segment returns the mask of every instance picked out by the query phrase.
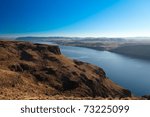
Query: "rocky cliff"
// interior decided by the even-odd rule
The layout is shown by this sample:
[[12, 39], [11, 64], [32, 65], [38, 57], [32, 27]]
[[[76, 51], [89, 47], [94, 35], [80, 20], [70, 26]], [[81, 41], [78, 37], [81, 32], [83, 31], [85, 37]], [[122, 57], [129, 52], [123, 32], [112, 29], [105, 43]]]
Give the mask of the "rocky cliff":
[[66, 98], [72, 97], [73, 100], [77, 97], [89, 97], [94, 98], [99, 97], [104, 99], [107, 98], [118, 98], [131, 97], [131, 92], [121, 87], [114, 83], [109, 79], [107, 77], [104, 71], [100, 68], [96, 66], [76, 60], [72, 60], [62, 55], [58, 46], [54, 45], [33, 44], [28, 42], [6, 41], [0, 41], [0, 95], [0, 99], [52, 99], [52, 97], [61, 97]]

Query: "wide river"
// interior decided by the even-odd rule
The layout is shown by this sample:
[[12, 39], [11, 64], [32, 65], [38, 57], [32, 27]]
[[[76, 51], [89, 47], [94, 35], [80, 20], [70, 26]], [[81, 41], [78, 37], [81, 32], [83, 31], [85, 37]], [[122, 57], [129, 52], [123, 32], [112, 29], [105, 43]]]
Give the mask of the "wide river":
[[[106, 73], [108, 78], [109, 78], [114, 82], [125, 88], [130, 90], [134, 95], [140, 96], [148, 94], [150, 94], [150, 61], [139, 59], [133, 58], [118, 54], [106, 51], [99, 51], [91, 49], [80, 47], [64, 46], [60, 46], [61, 52], [66, 56], [72, 59], [77, 59], [81, 61], [87, 62], [98, 66], [102, 68], [103, 68]], [[38, 42], [41, 43], [51, 44], [53, 43], [45, 42]]]
[[132, 58], [114, 53], [106, 51], [99, 51], [91, 49], [80, 47], [62, 46], [61, 47], [61, 52], [66, 56], [73, 59], [77, 59], [83, 61], [96, 65], [104, 69], [108, 77], [116, 83], [130, 90], [135, 95], [142, 96], [140, 95], [150, 94], [150, 61], [143, 60], [139, 59]]

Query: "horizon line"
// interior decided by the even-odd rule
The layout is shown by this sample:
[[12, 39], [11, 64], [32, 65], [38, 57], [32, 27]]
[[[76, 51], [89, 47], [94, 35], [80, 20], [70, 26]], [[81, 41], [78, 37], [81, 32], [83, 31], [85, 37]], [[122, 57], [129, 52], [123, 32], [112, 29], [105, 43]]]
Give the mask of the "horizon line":
[[150, 38], [150, 36], [72, 36], [58, 35], [59, 36], [55, 35], [46, 35], [48, 36], [40, 35], [0, 35], [0, 38], [12, 38], [27, 37], [42, 37], [46, 38], [51, 37], [53, 37], [57, 38], [55, 37], [62, 38], [60, 37], [65, 38]]

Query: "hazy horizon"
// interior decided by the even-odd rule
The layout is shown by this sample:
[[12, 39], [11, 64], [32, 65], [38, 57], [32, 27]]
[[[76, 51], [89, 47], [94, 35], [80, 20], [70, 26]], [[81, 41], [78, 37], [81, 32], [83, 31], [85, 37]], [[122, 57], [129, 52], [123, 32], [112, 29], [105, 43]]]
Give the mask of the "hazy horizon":
[[142, 40], [140, 39], [149, 40], [150, 39], [150, 35], [149, 37], [145, 36], [139, 36], [135, 37], [137, 36], [133, 37], [115, 37], [109, 36], [105, 37], [101, 36], [98, 37], [94, 36], [96, 37], [92, 36], [86, 36], [88, 37], [84, 36], [65, 36], [59, 35], [61, 36], [53, 35], [55, 36], [47, 35], [49, 36], [43, 35], [25, 35], [13, 36], [11, 35], [7, 36], [9, 35], [2, 36], [0, 35], [1, 40], [2, 38], [7, 39], [15, 39], [21, 37], [34, 37], [32, 38], [37, 37], [42, 37], [47, 38], [51, 37], [49, 38], [54, 37], [61, 37], [66, 38], [64, 37], [69, 38], [115, 38], [113, 39], [118, 38], [127, 39], [131, 39]]

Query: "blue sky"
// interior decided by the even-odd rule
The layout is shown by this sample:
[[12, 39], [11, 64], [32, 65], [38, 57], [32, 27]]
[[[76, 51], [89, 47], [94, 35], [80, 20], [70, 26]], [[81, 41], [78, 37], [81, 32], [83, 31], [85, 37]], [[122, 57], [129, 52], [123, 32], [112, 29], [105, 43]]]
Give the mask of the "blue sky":
[[0, 36], [36, 36], [34, 35], [41, 36], [74, 36], [93, 37], [91, 36], [98, 37], [123, 37], [146, 36], [150, 36], [150, 0], [0, 0]]

